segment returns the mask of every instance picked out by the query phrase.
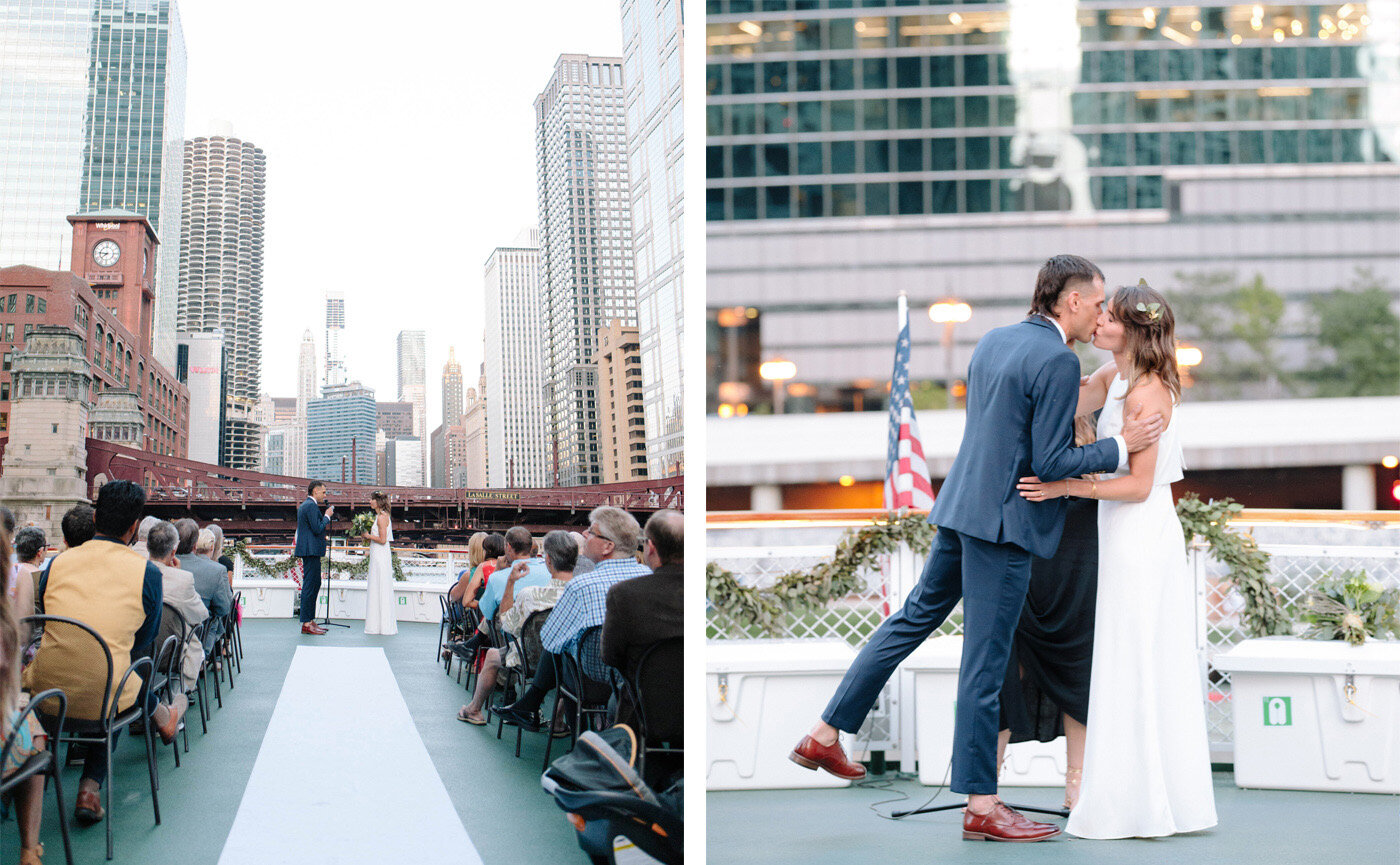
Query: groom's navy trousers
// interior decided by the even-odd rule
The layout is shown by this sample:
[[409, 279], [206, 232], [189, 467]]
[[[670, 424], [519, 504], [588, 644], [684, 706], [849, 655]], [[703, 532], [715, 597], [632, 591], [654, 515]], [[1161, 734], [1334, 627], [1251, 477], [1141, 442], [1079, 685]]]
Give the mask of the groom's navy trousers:
[[1026, 596], [1031, 570], [1030, 554], [1013, 544], [988, 542], [948, 529], [940, 529], [918, 585], [912, 590], [903, 607], [883, 623], [859, 654], [823, 714], [824, 721], [848, 733], [857, 731], [895, 668], [944, 622], [961, 597], [964, 602], [964, 642], [958, 687], [951, 786], [954, 792], [991, 794], [997, 791], [996, 745], [999, 721], [999, 697], [1013, 635]]

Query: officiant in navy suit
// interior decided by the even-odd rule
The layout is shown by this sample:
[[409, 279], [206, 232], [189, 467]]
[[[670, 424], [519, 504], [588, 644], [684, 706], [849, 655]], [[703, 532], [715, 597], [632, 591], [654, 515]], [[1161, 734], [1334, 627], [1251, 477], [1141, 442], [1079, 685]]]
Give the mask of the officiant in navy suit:
[[1092, 339], [1105, 299], [1103, 276], [1097, 265], [1079, 256], [1061, 255], [1050, 258], [1038, 273], [1030, 315], [1021, 322], [992, 330], [979, 341], [969, 364], [966, 424], [959, 452], [928, 517], [939, 529], [921, 577], [900, 610], [883, 623], [858, 655], [817, 724], [790, 755], [795, 763], [857, 781], [865, 776], [864, 767], [847, 759], [838, 742], [837, 731], [857, 732], [896, 666], [942, 624], [961, 598], [963, 602], [964, 640], [957, 695], [951, 790], [968, 795], [963, 838], [1006, 841], [1038, 841], [1060, 834], [1058, 826], [1029, 820], [997, 798], [999, 697], [1014, 632], [1024, 604], [1031, 571], [1031, 556], [1053, 557], [1063, 529], [1064, 501], [1032, 502], [1018, 495], [1017, 479], [1031, 475], [1054, 481], [1126, 466], [1127, 456], [1154, 443], [1163, 429], [1162, 416], [1128, 419], [1123, 435], [1073, 448], [1073, 424], [1079, 393], [1080, 361], [1068, 344]]
[[321, 584], [321, 560], [326, 552], [326, 530], [331, 521], [334, 507], [327, 507], [323, 514], [319, 509], [326, 505], [327, 491], [324, 482], [314, 481], [308, 485], [308, 497], [298, 508], [294, 556], [301, 557], [303, 568], [300, 614], [302, 634], [321, 635], [327, 631], [314, 623], [316, 598]]

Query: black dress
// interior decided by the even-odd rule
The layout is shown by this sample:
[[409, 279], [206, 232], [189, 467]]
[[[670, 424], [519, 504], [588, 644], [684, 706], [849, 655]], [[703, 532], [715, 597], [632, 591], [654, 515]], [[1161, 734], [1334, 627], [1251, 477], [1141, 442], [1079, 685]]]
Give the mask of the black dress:
[[1054, 559], [1034, 558], [1026, 601], [1016, 629], [1001, 695], [1001, 729], [1011, 729], [1011, 742], [1034, 740], [1050, 741], [1064, 734], [1062, 712], [1084, 725], [1087, 720], [1095, 615], [1098, 555], [1097, 501], [1087, 499], [1068, 499], [1064, 532]]

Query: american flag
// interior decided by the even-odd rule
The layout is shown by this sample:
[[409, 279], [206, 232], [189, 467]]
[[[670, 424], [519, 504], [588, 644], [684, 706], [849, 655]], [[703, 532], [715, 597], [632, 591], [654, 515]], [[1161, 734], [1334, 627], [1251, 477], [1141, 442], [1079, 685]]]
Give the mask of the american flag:
[[908, 370], [911, 346], [906, 296], [900, 295], [899, 300], [899, 316], [900, 326], [892, 375], [889, 405], [889, 432], [884, 490], [884, 508], [891, 510], [906, 508], [926, 509], [932, 506], [934, 498], [910, 394]]

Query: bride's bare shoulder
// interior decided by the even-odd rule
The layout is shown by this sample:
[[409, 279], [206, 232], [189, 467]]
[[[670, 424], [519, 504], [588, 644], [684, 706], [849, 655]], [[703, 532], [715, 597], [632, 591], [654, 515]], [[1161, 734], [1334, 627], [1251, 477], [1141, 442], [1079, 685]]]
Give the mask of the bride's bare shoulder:
[[1140, 408], [1163, 413], [1164, 417], [1169, 417], [1173, 406], [1173, 395], [1170, 389], [1160, 377], [1150, 372], [1140, 377], [1126, 395], [1129, 410], [1134, 411]]

